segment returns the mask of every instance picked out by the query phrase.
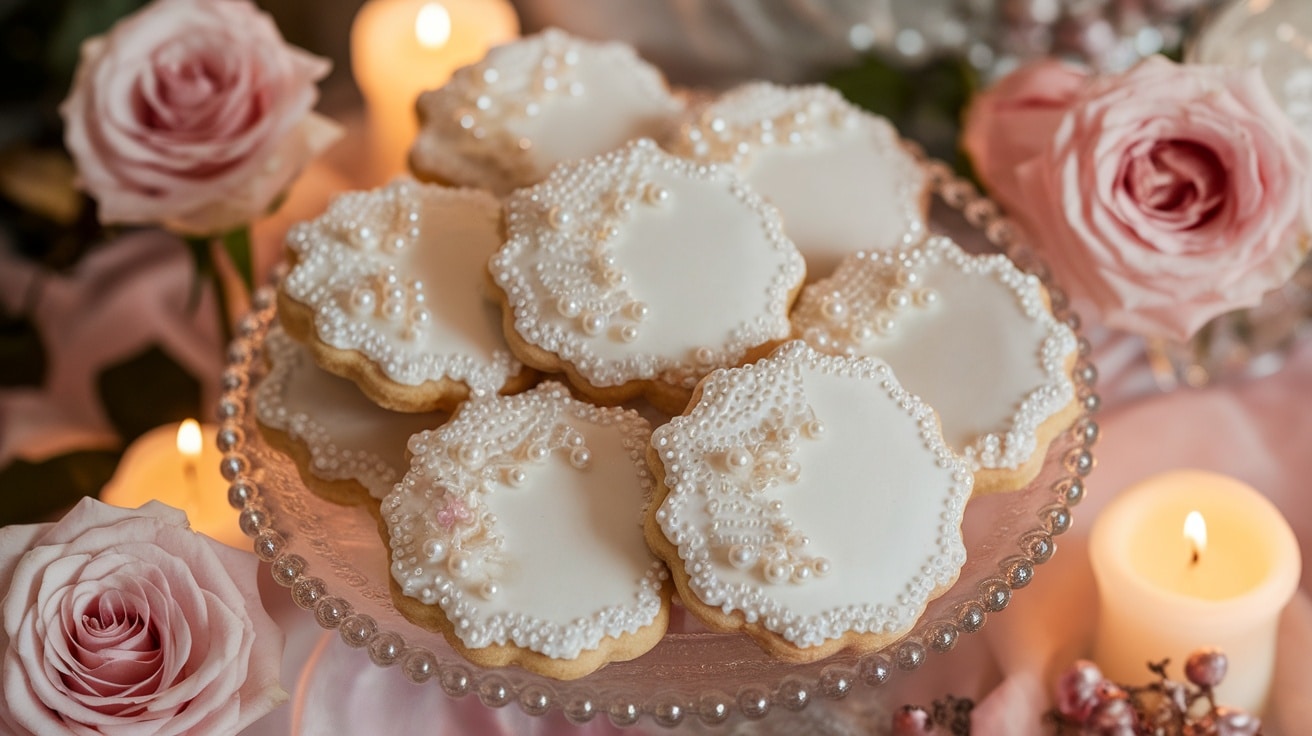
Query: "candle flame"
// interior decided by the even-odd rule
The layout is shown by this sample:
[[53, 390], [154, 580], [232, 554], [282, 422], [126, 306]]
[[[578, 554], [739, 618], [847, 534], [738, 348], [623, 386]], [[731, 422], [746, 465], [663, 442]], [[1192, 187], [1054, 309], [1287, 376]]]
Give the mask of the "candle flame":
[[1183, 530], [1184, 536], [1191, 542], [1192, 552], [1192, 562], [1196, 564], [1207, 545], [1207, 529], [1205, 519], [1199, 511], [1191, 511], [1185, 518]]
[[451, 21], [449, 13], [444, 6], [436, 2], [430, 2], [422, 6], [416, 18], [415, 25], [415, 33], [420, 45], [428, 49], [436, 49], [445, 45], [449, 40], [451, 33]]
[[189, 418], [183, 421], [178, 429], [176, 442], [179, 452], [189, 459], [197, 458], [201, 454], [203, 441], [201, 429], [199, 423], [194, 419]]

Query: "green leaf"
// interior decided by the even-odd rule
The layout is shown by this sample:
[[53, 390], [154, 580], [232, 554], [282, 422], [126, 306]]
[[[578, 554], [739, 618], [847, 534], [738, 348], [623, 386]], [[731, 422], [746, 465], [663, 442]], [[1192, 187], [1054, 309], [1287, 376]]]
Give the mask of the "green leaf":
[[969, 164], [958, 148], [962, 114], [978, 85], [977, 75], [965, 60], [947, 57], [933, 60], [919, 67], [907, 69], [896, 67], [877, 57], [868, 57], [857, 65], [834, 74], [826, 81], [857, 106], [889, 119], [904, 136], [921, 144], [929, 155], [952, 163], [960, 173], [969, 175]]
[[0, 526], [18, 523], [31, 523], [53, 519], [85, 496], [96, 496], [112, 475], [120, 458], [118, 452], [97, 450], [70, 453], [39, 463], [16, 460], [0, 470]]
[[135, 11], [146, 4], [146, 0], [71, 0], [46, 46], [47, 64], [61, 76], [70, 77], [79, 57], [80, 44], [88, 38], [104, 33], [119, 19]]
[[210, 415], [201, 405], [200, 383], [157, 346], [151, 346], [138, 355], [104, 370], [97, 378], [98, 393], [107, 416], [120, 435], [129, 442], [149, 430], [158, 426], [187, 418], [208, 419]]
[[255, 286], [255, 278], [251, 236], [249, 227], [242, 227], [229, 232], [223, 235], [221, 241], [225, 251], [239, 274], [248, 293], [253, 293]]
[[188, 313], [194, 314], [199, 304], [201, 290], [205, 281], [214, 281], [215, 270], [211, 255], [209, 238], [199, 237], [187, 237], [183, 239], [187, 246], [193, 262], [193, 276], [187, 304]]

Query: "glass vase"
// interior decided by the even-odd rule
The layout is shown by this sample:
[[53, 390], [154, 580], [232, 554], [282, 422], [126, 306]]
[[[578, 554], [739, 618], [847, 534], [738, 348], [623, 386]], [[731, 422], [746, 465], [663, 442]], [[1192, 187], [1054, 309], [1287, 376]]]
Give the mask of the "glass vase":
[[1149, 340], [1147, 348], [1150, 367], [1159, 386], [1165, 390], [1186, 386], [1199, 387], [1220, 382], [1265, 376], [1280, 370], [1294, 346], [1302, 339], [1312, 335], [1312, 259], [1305, 262], [1283, 286], [1268, 293], [1257, 306], [1226, 313], [1207, 322], [1189, 341]]

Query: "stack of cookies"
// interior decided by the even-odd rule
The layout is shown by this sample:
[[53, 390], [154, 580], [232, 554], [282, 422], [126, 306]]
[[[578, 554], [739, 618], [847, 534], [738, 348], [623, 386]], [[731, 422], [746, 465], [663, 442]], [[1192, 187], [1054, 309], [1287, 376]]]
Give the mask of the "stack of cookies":
[[275, 326], [264, 345], [270, 369], [256, 391], [257, 418], [269, 442], [295, 460], [309, 488], [340, 504], [362, 504], [376, 514], [390, 553], [394, 600], [408, 619], [441, 633], [465, 658], [484, 666], [517, 665], [553, 678], [575, 678], [649, 650], [665, 632], [673, 599], [713, 631], [743, 631], [781, 660], [809, 662], [842, 650], [875, 651], [909, 631], [930, 601], [953, 585], [967, 556], [959, 527], [970, 496], [1022, 488], [1038, 473], [1049, 442], [1078, 416], [1071, 375], [1076, 337], [1052, 316], [1043, 285], [999, 255], [972, 255], [928, 229], [928, 179], [887, 122], [853, 107], [827, 88], [750, 84], [717, 97], [677, 94], [629, 48], [546, 32], [496, 49], [417, 101], [422, 125], [409, 157], [414, 177], [339, 197], [321, 217], [292, 229]]

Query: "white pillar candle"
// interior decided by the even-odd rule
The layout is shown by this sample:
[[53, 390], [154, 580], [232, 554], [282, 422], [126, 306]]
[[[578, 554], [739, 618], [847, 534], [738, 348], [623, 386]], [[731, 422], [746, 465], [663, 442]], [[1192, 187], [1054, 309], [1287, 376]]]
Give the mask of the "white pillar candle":
[[367, 0], [356, 15], [351, 30], [351, 51], [353, 72], [366, 104], [366, 119], [373, 157], [371, 174], [377, 183], [405, 170], [406, 157], [417, 133], [416, 99], [421, 92], [443, 86], [455, 69], [479, 61], [492, 46], [511, 40], [519, 34], [518, 19], [512, 7], [503, 0]]
[[1091, 532], [1090, 554], [1101, 600], [1093, 657], [1108, 678], [1124, 684], [1145, 684], [1155, 679], [1145, 664], [1169, 658], [1171, 678], [1183, 681], [1183, 665], [1190, 652], [1208, 646], [1223, 650], [1229, 661], [1228, 673], [1218, 690], [1218, 702], [1259, 714], [1265, 707], [1273, 676], [1278, 616], [1297, 588], [1301, 570], [1300, 550], [1293, 532], [1278, 510], [1256, 490], [1234, 479], [1205, 471], [1181, 470], [1153, 476], [1123, 491], [1098, 517]]
[[157, 500], [186, 512], [192, 529], [240, 550], [252, 551], [252, 542], [240, 531], [237, 511], [227, 501], [229, 483], [222, 477], [219, 467], [222, 456], [217, 447], [217, 426], [200, 425], [193, 419], [182, 423], [162, 426], [145, 433], [128, 447], [112, 478], [100, 493], [100, 500], [111, 505], [134, 509], [151, 500]]

